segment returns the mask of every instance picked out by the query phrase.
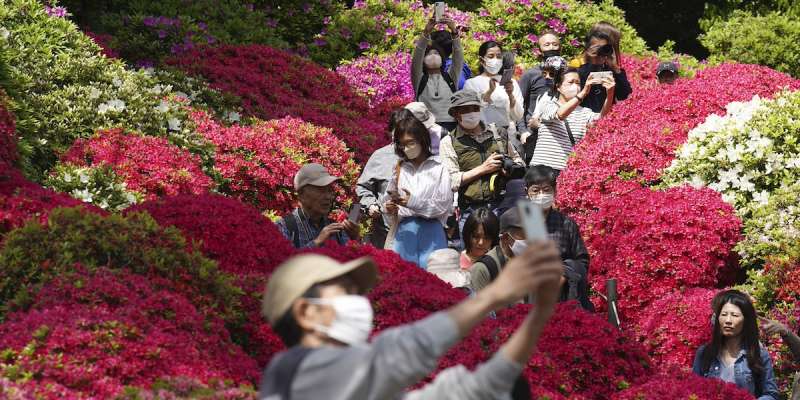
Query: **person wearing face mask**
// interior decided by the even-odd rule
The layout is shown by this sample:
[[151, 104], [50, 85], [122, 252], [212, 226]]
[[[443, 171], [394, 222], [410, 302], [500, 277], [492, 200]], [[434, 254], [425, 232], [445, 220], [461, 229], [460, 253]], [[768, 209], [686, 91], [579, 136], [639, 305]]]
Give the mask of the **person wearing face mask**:
[[384, 205], [387, 214], [396, 216], [397, 220], [393, 248], [403, 259], [412, 262], [425, 269], [430, 254], [436, 250], [447, 248], [447, 238], [445, 232], [447, 218], [452, 213], [454, 201], [450, 183], [450, 175], [437, 156], [431, 155], [429, 131], [414, 115], [397, 122], [394, 131], [395, 152], [401, 160], [396, 169], [387, 189], [387, 198]]
[[[458, 126], [452, 135], [445, 136], [440, 143], [440, 156], [449, 173], [452, 190], [458, 193], [458, 205], [460, 210], [459, 231], [463, 238], [464, 224], [471, 213], [482, 207], [486, 207], [496, 214], [502, 199], [502, 190], [505, 186], [505, 182], [513, 176], [515, 171], [524, 168], [524, 162], [515, 148], [508, 139], [508, 131], [493, 124], [485, 124], [481, 118], [481, 103], [478, 92], [465, 89], [456, 93], [451, 100], [450, 114], [458, 121]], [[512, 170], [504, 169], [504, 159], [506, 163]]]
[[594, 311], [594, 306], [589, 300], [589, 286], [588, 282], [589, 260], [589, 255], [576, 222], [568, 216], [555, 209], [553, 205], [556, 194], [556, 183], [557, 171], [549, 167], [541, 165], [537, 165], [529, 168], [525, 176], [525, 183], [528, 197], [530, 201], [540, 206], [545, 214], [545, 223], [549, 239], [556, 243], [560, 253], [563, 264], [562, 290], [560, 301], [577, 300], [585, 310]]
[[[547, 93], [552, 86], [553, 77], [545, 74], [543, 70], [544, 62], [553, 57], [557, 57], [561, 55], [561, 43], [560, 38], [554, 30], [547, 29], [538, 36], [537, 42], [543, 63], [535, 66], [524, 72], [520, 79], [519, 84], [523, 98], [523, 119], [517, 123], [517, 129], [520, 134], [520, 138], [526, 149], [525, 159], [528, 163], [532, 155], [535, 144], [535, 135], [538, 127], [530, 127], [526, 121], [529, 121], [534, 110], [538, 98]], [[528, 137], [533, 137], [532, 141], [528, 142]]]
[[448, 70], [444, 69], [443, 59], [447, 52], [436, 43], [431, 41], [430, 35], [436, 24], [434, 19], [430, 17], [421, 37], [417, 40], [415, 48], [412, 54], [411, 77], [411, 82], [415, 92], [416, 101], [424, 103], [433, 115], [436, 121], [447, 133], [455, 129], [456, 123], [452, 116], [448, 114], [449, 104], [449, 99], [457, 90], [455, 82], [458, 82], [464, 62], [464, 57], [455, 23], [452, 19], [445, 18], [441, 22], [447, 25], [452, 35], [452, 62]]
[[692, 369], [696, 375], [723, 380], [748, 391], [759, 400], [777, 400], [779, 396], [774, 374], [772, 360], [766, 348], [760, 343], [757, 316], [755, 309], [748, 295], [737, 290], [727, 290], [715, 296], [714, 317], [711, 341], [703, 345], [697, 350]]
[[527, 247], [526, 236], [522, 226], [522, 221], [518, 210], [515, 206], [504, 213], [500, 217], [500, 235], [499, 244], [477, 260], [470, 269], [470, 289], [475, 292], [482, 290], [491, 284], [511, 259], [523, 253]]
[[438, 155], [441, 138], [448, 133], [443, 127], [438, 124], [436, 118], [428, 109], [424, 102], [412, 102], [404, 106], [404, 109], [411, 111], [416, 118], [424, 125], [429, 132], [431, 141], [431, 151], [432, 155]]
[[585, 85], [591, 72], [606, 71], [611, 71], [616, 88], [613, 94], [607, 92], [607, 88], [602, 85], [595, 86], [581, 101], [581, 105], [595, 112], [599, 112], [605, 107], [607, 97], [611, 97], [612, 102], [626, 100], [632, 92], [632, 88], [628, 80], [625, 70], [620, 67], [621, 58], [619, 51], [619, 41], [614, 39], [604, 31], [603, 27], [596, 27], [588, 33], [585, 42], [585, 48], [584, 57], [586, 62], [578, 69], [581, 85]]
[[463, 89], [474, 91], [480, 94], [481, 106], [481, 118], [485, 124], [492, 124], [505, 129], [511, 134], [516, 134], [516, 122], [524, 118], [524, 101], [520, 87], [514, 79], [509, 80], [504, 86], [500, 86], [503, 70], [503, 50], [499, 43], [492, 41], [488, 41], [481, 44], [479, 48], [479, 56], [480, 62], [478, 75], [466, 81]]
[[530, 165], [546, 165], [558, 170], [563, 170], [566, 166], [567, 159], [574, 147], [584, 136], [588, 128], [602, 116], [606, 115], [612, 107], [612, 97], [608, 97], [605, 105], [601, 113], [596, 113], [589, 109], [579, 106], [581, 102], [595, 86], [602, 86], [612, 94], [615, 89], [615, 83], [612, 78], [602, 79], [595, 77], [586, 82], [581, 90], [578, 71], [573, 68], [567, 68], [555, 77], [554, 84], [551, 95], [542, 97], [536, 107], [534, 117], [538, 117], [539, 123], [537, 142]]
[[[535, 349], [539, 337], [554, 310], [559, 288], [560, 268], [557, 251], [552, 243], [541, 241], [532, 243], [524, 254], [509, 262], [494, 282], [479, 293], [447, 309], [410, 324], [393, 327], [372, 335], [374, 311], [366, 294], [378, 281], [377, 266], [370, 258], [364, 257], [343, 264], [323, 255], [305, 254], [292, 257], [277, 268], [267, 283], [261, 312], [288, 349], [274, 356], [262, 375], [258, 400], [289, 400], [346, 399], [374, 400], [393, 399], [420, 400], [448, 400], [511, 399], [512, 390]], [[535, 293], [537, 304], [511, 336], [490, 359], [471, 371], [460, 365], [440, 372], [432, 382], [413, 390], [409, 390], [428, 376], [439, 365], [439, 359], [491, 313], [509, 305], [529, 293]]]

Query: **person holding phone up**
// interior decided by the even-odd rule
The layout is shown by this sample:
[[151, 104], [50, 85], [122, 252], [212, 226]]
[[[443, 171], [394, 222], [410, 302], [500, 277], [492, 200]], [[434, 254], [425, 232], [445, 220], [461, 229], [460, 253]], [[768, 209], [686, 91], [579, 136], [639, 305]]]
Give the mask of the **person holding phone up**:
[[467, 80], [464, 86], [464, 90], [471, 90], [480, 94], [481, 106], [481, 118], [486, 125], [493, 124], [508, 131], [513, 136], [516, 132], [516, 123], [522, 120], [524, 115], [524, 101], [520, 87], [514, 79], [510, 79], [509, 73], [513, 74], [513, 70], [506, 72], [506, 80], [503, 79], [503, 50], [500, 44], [494, 41], [485, 41], [479, 48], [479, 75]]
[[396, 153], [401, 160], [390, 183], [387, 193], [389, 198], [385, 203], [386, 212], [397, 217], [398, 221], [394, 237], [393, 249], [405, 260], [413, 262], [425, 270], [430, 254], [436, 250], [447, 248], [447, 238], [444, 230], [448, 216], [453, 212], [453, 193], [451, 189], [449, 173], [437, 156], [432, 155], [430, 136], [426, 127], [415, 116], [411, 115], [396, 123], [393, 139]]
[[[611, 71], [616, 88], [612, 97], [612, 101], [621, 101], [627, 99], [633, 91], [626, 74], [619, 64], [621, 59], [617, 53], [619, 44], [613, 40], [611, 36], [606, 33], [603, 28], [608, 26], [598, 24], [587, 35], [585, 43], [586, 50], [584, 55], [586, 63], [578, 69], [581, 85], [586, 85], [592, 72]], [[582, 106], [590, 109], [594, 112], [600, 112], [606, 104], [607, 90], [606, 86], [599, 85], [592, 88], [581, 101]]]

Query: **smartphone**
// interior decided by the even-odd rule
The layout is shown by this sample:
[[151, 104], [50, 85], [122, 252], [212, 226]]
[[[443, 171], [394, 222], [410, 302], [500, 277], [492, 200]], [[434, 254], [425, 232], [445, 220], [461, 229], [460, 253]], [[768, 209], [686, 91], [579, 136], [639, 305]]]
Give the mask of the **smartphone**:
[[361, 214], [361, 208], [360, 204], [356, 203], [354, 203], [348, 215], [348, 220], [356, 224], [358, 224]]
[[512, 80], [514, 72], [514, 68], [508, 68], [503, 70], [502, 77], [499, 83], [501, 86]]
[[547, 232], [544, 221], [544, 215], [541, 207], [527, 200], [518, 200], [517, 205], [522, 221], [523, 229], [526, 235], [527, 241], [541, 241], [548, 240]]
[[601, 79], [613, 77], [612, 72], [613, 71], [600, 71], [596, 72], [590, 72], [588, 79], [590, 79], [594, 77], [597, 77]]
[[442, 20], [444, 16], [445, 8], [445, 3], [443, 2], [435, 2], [434, 5], [434, 17], [436, 22], [438, 22]]

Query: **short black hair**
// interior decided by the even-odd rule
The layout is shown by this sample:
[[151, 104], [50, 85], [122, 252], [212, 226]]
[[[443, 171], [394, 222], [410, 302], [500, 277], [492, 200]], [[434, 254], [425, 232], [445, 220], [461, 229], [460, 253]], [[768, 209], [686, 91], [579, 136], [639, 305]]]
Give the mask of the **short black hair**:
[[558, 96], [559, 94], [557, 88], [563, 83], [564, 79], [567, 74], [574, 73], [580, 75], [579, 70], [574, 67], [567, 67], [554, 75], [553, 80], [553, 86], [551, 89], [551, 96]]
[[611, 37], [607, 33], [596, 30], [590, 30], [585, 38], [585, 49], [589, 49], [591, 45], [591, 39], [595, 38], [596, 39], [606, 40], [607, 44], [613, 45], [613, 41]]
[[[272, 328], [275, 333], [279, 336], [287, 348], [297, 345], [302, 338], [303, 332], [293, 315], [292, 307], [277, 321], [277, 322]], [[318, 285], [314, 285], [301, 296], [301, 298], [317, 298], [320, 294]]]
[[452, 53], [452, 45], [453, 41], [452, 34], [448, 31], [443, 30], [439, 30], [431, 33], [430, 35], [432, 43], [430, 47], [434, 47], [439, 50], [443, 60], [449, 58]]
[[[503, 49], [501, 44], [493, 40], [489, 40], [482, 43], [479, 48], [478, 52], [479, 58], [485, 57], [489, 49], [496, 47], [500, 49], [502, 55]], [[481, 75], [484, 71], [483, 65], [479, 63], [478, 70]]]
[[390, 113], [387, 129], [390, 135], [392, 135], [394, 130], [395, 130], [398, 123], [402, 120], [410, 117], [414, 117], [413, 113], [409, 110], [403, 107], [399, 107]]
[[401, 160], [405, 160], [406, 156], [400, 144], [400, 136], [405, 133], [411, 134], [423, 149], [425, 157], [428, 157], [432, 154], [431, 149], [431, 140], [430, 133], [423, 123], [418, 120], [412, 113], [408, 113], [411, 115], [397, 121], [394, 127], [394, 136], [393, 140], [395, 145], [395, 153]]
[[529, 168], [524, 177], [526, 187], [530, 187], [532, 185], [539, 185], [546, 184], [552, 186], [554, 190], [556, 187], [556, 181], [558, 174], [556, 170], [548, 166], [542, 165], [534, 165]]
[[497, 217], [492, 211], [485, 207], [479, 208], [469, 215], [464, 224], [462, 235], [464, 248], [469, 252], [471, 245], [471, 241], [478, 227], [482, 226], [486, 237], [491, 238], [492, 243], [491, 248], [495, 247], [499, 242], [499, 221]]

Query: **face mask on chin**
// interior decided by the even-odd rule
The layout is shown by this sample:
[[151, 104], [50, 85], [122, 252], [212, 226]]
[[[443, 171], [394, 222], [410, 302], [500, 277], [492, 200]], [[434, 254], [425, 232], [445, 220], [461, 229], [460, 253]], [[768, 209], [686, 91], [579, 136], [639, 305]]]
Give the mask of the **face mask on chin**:
[[358, 295], [343, 295], [329, 298], [315, 298], [307, 299], [310, 303], [320, 305], [327, 305], [332, 307], [336, 315], [330, 326], [315, 324], [314, 329], [332, 339], [348, 345], [354, 345], [366, 343], [373, 328], [373, 310], [369, 301], [366, 297]]

